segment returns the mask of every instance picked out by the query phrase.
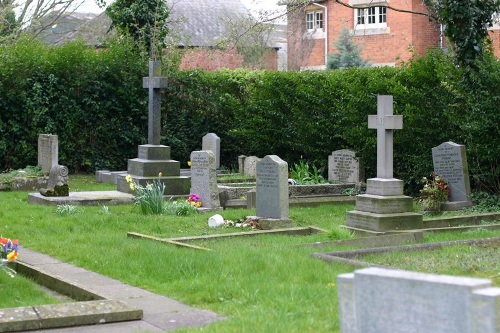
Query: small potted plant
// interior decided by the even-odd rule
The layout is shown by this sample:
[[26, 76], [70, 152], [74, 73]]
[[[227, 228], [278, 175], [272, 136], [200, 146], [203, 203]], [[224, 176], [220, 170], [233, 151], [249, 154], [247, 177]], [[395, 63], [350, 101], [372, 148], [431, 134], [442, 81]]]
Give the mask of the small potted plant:
[[423, 189], [420, 192], [419, 202], [420, 202], [424, 211], [429, 212], [441, 212], [441, 203], [447, 201], [450, 193], [450, 189], [448, 183], [441, 177], [433, 172], [430, 178], [424, 177], [421, 180], [424, 185]]

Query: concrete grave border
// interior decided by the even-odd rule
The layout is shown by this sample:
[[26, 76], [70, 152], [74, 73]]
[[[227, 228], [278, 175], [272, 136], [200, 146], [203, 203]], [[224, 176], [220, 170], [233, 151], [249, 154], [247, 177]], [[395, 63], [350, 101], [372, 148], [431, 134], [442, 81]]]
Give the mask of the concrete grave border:
[[15, 271], [19, 274], [32, 279], [38, 284], [47, 288], [76, 300], [75, 302], [46, 305], [29, 306], [14, 308], [6, 308], [0, 309], [0, 332], [9, 332], [58, 328], [118, 322], [140, 320], [143, 316], [143, 311], [132, 306], [122, 301], [108, 299], [86, 289], [82, 286], [70, 282], [17, 260], [13, 265]]
[[212, 239], [222, 239], [232, 237], [237, 237], [256, 236], [266, 234], [295, 235], [308, 235], [326, 232], [326, 230], [313, 226], [307, 227], [300, 227], [280, 229], [264, 230], [245, 232], [209, 235], [188, 237], [166, 238], [156, 237], [133, 232], [128, 232], [127, 235], [129, 237], [147, 239], [177, 246], [192, 249], [208, 251], [213, 251], [211, 249], [190, 244], [186, 244], [193, 241]]

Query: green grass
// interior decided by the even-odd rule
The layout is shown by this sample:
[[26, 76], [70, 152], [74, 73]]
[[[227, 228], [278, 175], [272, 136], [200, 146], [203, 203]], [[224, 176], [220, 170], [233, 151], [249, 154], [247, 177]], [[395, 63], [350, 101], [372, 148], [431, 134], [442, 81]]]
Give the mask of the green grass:
[[[204, 329], [190, 328], [181, 332], [339, 332], [336, 278], [338, 274], [353, 271], [352, 267], [343, 264], [323, 262], [310, 256], [318, 248], [294, 246], [299, 244], [328, 241], [328, 233], [305, 236], [262, 236], [208, 241], [201, 245], [215, 250], [210, 252], [185, 249], [146, 240], [126, 237], [127, 232], [135, 232], [160, 237], [192, 236], [242, 231], [236, 228], [212, 229], [206, 224], [210, 214], [185, 216], [144, 215], [133, 205], [109, 206], [105, 215], [101, 206], [89, 207], [82, 205], [74, 215], [59, 215], [54, 206], [28, 205], [26, 192], [0, 192], [2, 207], [0, 214], [0, 236], [19, 239], [21, 246], [45, 253], [64, 261], [166, 296], [197, 307], [212, 310], [229, 318]], [[291, 207], [290, 216], [297, 226], [317, 226], [328, 230], [345, 223], [346, 211], [354, 209], [353, 205], [324, 205], [317, 207]], [[115, 185], [94, 183], [93, 176], [70, 176], [70, 191], [115, 189]], [[247, 215], [253, 215], [255, 211], [242, 209], [221, 211], [225, 219], [237, 220]], [[482, 237], [486, 234], [446, 233], [448, 240], [464, 238]], [[500, 236], [500, 232], [487, 232], [488, 236]], [[333, 246], [320, 251], [339, 250]], [[445, 236], [437, 235], [426, 240], [438, 239]], [[0, 290], [0, 300], [3, 292], [3, 286]], [[22, 248], [19, 257], [22, 261]], [[416, 252], [415, 257], [423, 254]]]

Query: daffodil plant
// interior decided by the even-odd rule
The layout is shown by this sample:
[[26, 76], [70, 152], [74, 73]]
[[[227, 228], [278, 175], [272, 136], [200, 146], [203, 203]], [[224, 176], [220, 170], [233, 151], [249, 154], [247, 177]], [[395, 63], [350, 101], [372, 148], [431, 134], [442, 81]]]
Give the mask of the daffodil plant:
[[[148, 183], [144, 186], [132, 180], [132, 176], [128, 175], [125, 178], [134, 194], [134, 202], [140, 207], [142, 214], [162, 214], [165, 210], [165, 202], [163, 197], [165, 189], [165, 185], [159, 179], [155, 179], [152, 183]], [[162, 174], [160, 171], [158, 178], [162, 178]]]

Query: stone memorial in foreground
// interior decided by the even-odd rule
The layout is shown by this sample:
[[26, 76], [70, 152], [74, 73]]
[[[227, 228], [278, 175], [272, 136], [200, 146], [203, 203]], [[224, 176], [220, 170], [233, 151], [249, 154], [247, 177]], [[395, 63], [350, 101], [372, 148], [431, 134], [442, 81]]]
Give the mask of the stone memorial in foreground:
[[392, 230], [399, 230], [418, 229], [423, 227], [423, 216], [413, 212], [413, 198], [403, 195], [403, 181], [393, 177], [393, 130], [402, 128], [403, 120], [401, 115], [393, 115], [393, 96], [377, 96], [377, 116], [369, 116], [368, 127], [372, 129], [377, 129], [377, 177], [368, 179], [366, 194], [356, 196], [356, 206], [354, 211], [347, 211], [346, 226], [351, 229], [381, 232]]
[[48, 175], [50, 171], [53, 166], [58, 165], [58, 136], [50, 134], [39, 134], [38, 139], [38, 166], [40, 166], [44, 174]]
[[47, 188], [43, 188], [39, 190], [40, 194], [47, 197], [62, 197], [69, 196], [69, 184], [68, 169], [66, 166], [58, 165], [54, 165], [51, 169], [49, 175], [48, 183], [47, 184]]
[[191, 193], [197, 194], [202, 204], [202, 208], [213, 209], [221, 209], [217, 184], [217, 180], [215, 154], [210, 150], [205, 151], [195, 151], [190, 154], [191, 168]]
[[215, 157], [215, 163], [216, 169], [220, 169], [220, 138], [214, 133], [209, 133], [202, 137], [202, 151], [206, 151], [209, 150], [213, 152]]
[[292, 222], [289, 218], [289, 204], [288, 181], [288, 163], [284, 161], [275, 155], [267, 155], [256, 164], [256, 215], [259, 220], [259, 223], [263, 229], [272, 229], [290, 227]]
[[[161, 63], [158, 61], [150, 61], [149, 66], [149, 77], [143, 78], [143, 87], [149, 89], [148, 123], [148, 144], [138, 146], [138, 157], [134, 159], [129, 159], [128, 163], [127, 172], [132, 178], [134, 182], [144, 186], [154, 180], [158, 180], [165, 185], [165, 195], [188, 195], [190, 188], [190, 178], [186, 176], [180, 176], [180, 162], [170, 159], [170, 146], [165, 146], [160, 144], [161, 116], [161, 89], [167, 86], [167, 77], [160, 77], [161, 71]], [[130, 192], [129, 184], [125, 178], [127, 174], [121, 174], [117, 176], [117, 190], [123, 192]]]
[[432, 153], [434, 169], [434, 172], [448, 182], [450, 190], [450, 196], [448, 202], [442, 203], [442, 210], [459, 210], [463, 208], [473, 206], [470, 197], [470, 184], [466, 154], [466, 149], [464, 145], [460, 145], [453, 142], [446, 142], [436, 147], [432, 148]]
[[500, 326], [500, 288], [493, 287], [490, 280], [473, 278], [428, 274], [406, 271], [372, 267], [337, 276], [341, 333], [410, 332], [454, 333], [492, 333], [499, 332]]
[[354, 151], [346, 149], [333, 151], [332, 153], [328, 158], [328, 180], [333, 183], [352, 183], [357, 184], [361, 181], [363, 181], [360, 169], [360, 164], [359, 160]]

